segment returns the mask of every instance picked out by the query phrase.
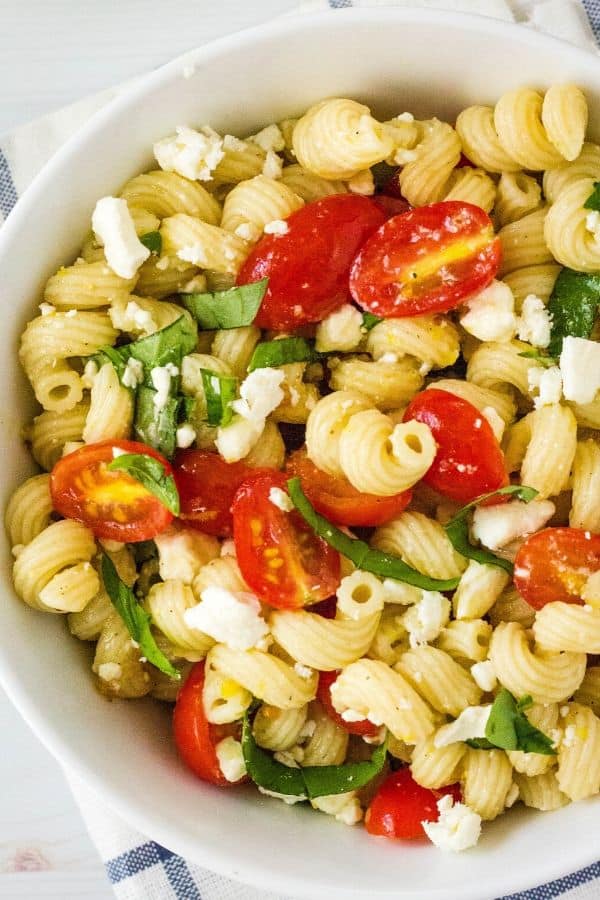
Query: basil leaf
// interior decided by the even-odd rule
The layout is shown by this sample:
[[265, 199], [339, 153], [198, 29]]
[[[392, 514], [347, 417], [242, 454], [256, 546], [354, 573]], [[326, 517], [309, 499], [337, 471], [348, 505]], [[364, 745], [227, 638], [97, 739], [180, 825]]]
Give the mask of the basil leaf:
[[495, 747], [507, 750], [517, 750], [544, 755], [555, 755], [555, 751], [549, 738], [531, 724], [525, 715], [523, 710], [532, 705], [531, 697], [525, 697], [518, 702], [507, 689], [502, 688], [494, 701], [486, 727], [486, 738]]
[[570, 336], [588, 338], [591, 334], [600, 301], [600, 274], [581, 273], [565, 268], [559, 274], [546, 309], [552, 314], [551, 337], [548, 351], [551, 356], [559, 357], [562, 349], [563, 337]]
[[194, 418], [197, 402], [196, 397], [184, 396], [180, 396], [177, 414], [177, 422], [180, 423], [188, 422]]
[[162, 249], [162, 237], [159, 231], [152, 231], [140, 236], [139, 239], [142, 244], [153, 253], [160, 256]]
[[179, 294], [184, 305], [204, 330], [229, 329], [250, 325], [254, 321], [267, 288], [268, 278], [257, 282], [214, 293], [203, 293]]
[[225, 426], [231, 421], [233, 414], [231, 403], [236, 398], [238, 381], [235, 377], [222, 375], [206, 369], [200, 369], [206, 402], [208, 425]]
[[401, 558], [371, 548], [363, 541], [348, 536], [337, 528], [314, 509], [303, 492], [299, 478], [292, 478], [287, 483], [289, 494], [296, 509], [317, 535], [344, 556], [351, 560], [357, 568], [370, 572], [381, 578], [390, 578], [404, 582], [428, 591], [447, 591], [456, 589], [460, 579], [441, 580], [428, 577], [409, 566]]
[[522, 352], [517, 355], [520, 357], [533, 359], [545, 367], [550, 367], [558, 365], [558, 361], [556, 358], [549, 356], [543, 351], [537, 348], [530, 351]]
[[383, 319], [372, 314], [367, 312], [368, 313], [363, 313], [363, 317], [362, 326], [367, 332], [371, 330], [379, 323], [384, 320]]
[[179, 368], [183, 357], [195, 349], [198, 337], [196, 324], [187, 316], [182, 314], [179, 318], [164, 328], [157, 331], [148, 336], [126, 345], [129, 350], [129, 355], [141, 361], [148, 375], [153, 368], [166, 366], [170, 362]]
[[122, 454], [113, 459], [107, 466], [109, 471], [123, 470], [138, 481], [149, 491], [156, 496], [165, 507], [175, 516], [179, 515], [180, 507], [178, 491], [172, 474], [166, 474], [163, 464], [158, 460], [146, 454]]
[[594, 182], [593, 188], [592, 192], [584, 204], [584, 208], [593, 210], [600, 211], [600, 182]]
[[297, 362], [312, 362], [322, 357], [308, 341], [301, 337], [287, 337], [276, 340], [259, 343], [255, 348], [248, 367], [248, 373], [260, 368], [278, 367], [285, 364]]
[[474, 749], [481, 749], [485, 750], [496, 749], [494, 744], [490, 743], [491, 742], [484, 738], [472, 738], [466, 740], [465, 743], [470, 747]]
[[133, 592], [119, 577], [114, 565], [108, 556], [104, 554], [102, 558], [101, 570], [105, 588], [113, 605], [125, 624], [133, 640], [139, 644], [141, 653], [150, 663], [164, 673], [175, 679], [179, 680], [181, 676], [158, 647], [150, 629], [151, 616], [139, 605]]
[[129, 345], [124, 345], [118, 348], [107, 346], [103, 347], [95, 354], [90, 358], [97, 363], [99, 368], [108, 363], [112, 364], [117, 374], [119, 381], [122, 382], [127, 363], [130, 356]]
[[530, 502], [539, 492], [529, 486], [515, 485], [509, 485], [496, 491], [482, 495], [462, 508], [456, 515], [445, 527], [446, 533], [455, 550], [466, 558], [474, 560], [482, 564], [492, 565], [503, 569], [512, 575], [513, 567], [511, 562], [496, 555], [487, 549], [475, 547], [470, 543], [468, 530], [467, 515], [474, 507], [483, 501], [498, 495], [513, 495], [525, 502]]
[[152, 447], [170, 459], [174, 455], [176, 447], [176, 434], [180, 402], [177, 397], [170, 397], [163, 408], [158, 410], [153, 402], [157, 392], [143, 384], [138, 389], [136, 395], [136, 406], [134, 420], [134, 428], [136, 436], [140, 441]]
[[360, 789], [374, 778], [383, 768], [387, 754], [387, 741], [375, 749], [370, 760], [367, 761], [336, 766], [314, 766], [299, 768], [288, 767], [277, 761], [268, 753], [257, 745], [254, 739], [248, 715], [244, 719], [242, 734], [242, 749], [248, 773], [254, 783], [266, 790], [281, 794], [311, 799]]

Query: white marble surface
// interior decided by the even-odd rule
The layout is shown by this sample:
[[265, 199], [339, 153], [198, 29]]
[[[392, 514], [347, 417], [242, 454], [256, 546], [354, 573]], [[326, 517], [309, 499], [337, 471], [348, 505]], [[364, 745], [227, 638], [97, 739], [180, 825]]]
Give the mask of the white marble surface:
[[[220, 35], [253, 25], [297, 7], [297, 0], [171, 0], [167, 3], [154, 0], [32, 0], [0, 0], [0, 133], [75, 100], [157, 66], [180, 53]], [[0, 690], [0, 733], [2, 737], [0, 776], [0, 899], [5, 900], [44, 898], [87, 900], [110, 900], [113, 895], [99, 859], [59, 766], [39, 743]]]

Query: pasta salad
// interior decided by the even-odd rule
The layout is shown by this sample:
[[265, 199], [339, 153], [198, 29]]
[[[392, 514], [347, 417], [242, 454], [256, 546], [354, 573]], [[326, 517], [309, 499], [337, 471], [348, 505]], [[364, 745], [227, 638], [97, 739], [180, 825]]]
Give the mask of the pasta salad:
[[476, 845], [482, 825], [517, 803], [545, 812], [600, 792], [600, 347], [596, 322], [600, 295], [600, 146], [586, 140], [587, 103], [576, 85], [556, 84], [543, 93], [526, 87], [503, 94], [495, 107], [469, 106], [452, 124], [404, 112], [384, 122], [352, 98], [324, 99], [299, 117], [270, 125], [244, 139], [185, 126], [153, 145], [157, 168], [130, 179], [117, 196], [99, 199], [80, 256], [48, 279], [39, 310], [23, 334], [19, 357], [42, 410], [23, 431], [40, 471], [17, 488], [5, 510], [16, 594], [33, 609], [65, 615], [71, 634], [92, 646], [95, 687], [110, 700], [150, 696], [173, 705], [173, 737], [182, 760], [200, 779], [231, 790], [247, 782], [291, 805], [302, 801], [348, 825], [363, 821], [369, 834], [404, 840], [427, 838], [443, 850], [460, 851]]

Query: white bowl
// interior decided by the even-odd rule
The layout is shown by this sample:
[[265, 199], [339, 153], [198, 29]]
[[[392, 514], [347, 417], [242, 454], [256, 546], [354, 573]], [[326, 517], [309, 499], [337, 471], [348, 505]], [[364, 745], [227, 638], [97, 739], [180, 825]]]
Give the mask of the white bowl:
[[[0, 277], [5, 341], [0, 384], [0, 437], [3, 499], [32, 468], [18, 430], [33, 406], [15, 355], [24, 323], [36, 313], [42, 282], [81, 245], [96, 198], [118, 190], [125, 180], [151, 164], [151, 144], [180, 124], [203, 124], [242, 134], [302, 110], [325, 95], [347, 95], [365, 100], [380, 113], [397, 114], [408, 109], [420, 115], [436, 115], [451, 120], [465, 104], [494, 102], [504, 90], [524, 84], [543, 85], [573, 79], [587, 91], [592, 111], [592, 133], [600, 124], [600, 64], [596, 57], [563, 42], [487, 18], [438, 12], [370, 9], [291, 17], [218, 41], [193, 53], [194, 75], [186, 80], [180, 59], [153, 73], [98, 115], [57, 154], [25, 194], [0, 234]], [[63, 618], [36, 613], [15, 599], [9, 579], [11, 557], [4, 542], [1, 549], [4, 580], [0, 610], [0, 675], [7, 692], [47, 747], [129, 822], [154, 839], [201, 865], [270, 890], [313, 898], [490, 898], [553, 879], [596, 860], [600, 802], [579, 803], [548, 815], [514, 812], [487, 826], [477, 849], [451, 857], [426, 844], [408, 845], [371, 837], [361, 828], [347, 828], [305, 808], [291, 808], [247, 790], [220, 791], [201, 783], [179, 763], [173, 746], [166, 707], [150, 702], [107, 702], [94, 691], [89, 674], [89, 649], [68, 635]]]

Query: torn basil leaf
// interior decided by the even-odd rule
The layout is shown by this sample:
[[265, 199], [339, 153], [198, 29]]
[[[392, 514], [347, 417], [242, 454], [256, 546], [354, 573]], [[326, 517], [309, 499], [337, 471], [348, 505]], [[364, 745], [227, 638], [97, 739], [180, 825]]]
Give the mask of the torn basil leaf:
[[179, 294], [183, 304], [196, 320], [203, 330], [230, 329], [251, 325], [257, 314], [268, 285], [268, 278], [259, 281], [227, 290], [213, 293], [201, 293]]
[[178, 491], [172, 474], [167, 474], [162, 463], [153, 457], [146, 454], [122, 454], [113, 459], [107, 466], [108, 471], [123, 470], [138, 481], [149, 491], [158, 498], [163, 505], [175, 516], [179, 515], [180, 507]]
[[308, 341], [301, 337], [287, 337], [276, 340], [259, 343], [255, 348], [248, 367], [249, 373], [259, 368], [277, 367], [285, 364], [299, 362], [310, 362], [318, 360], [321, 356]]
[[458, 578], [445, 580], [435, 579], [422, 574], [408, 565], [400, 558], [384, 552], [370, 548], [364, 541], [350, 537], [336, 527], [314, 509], [303, 492], [299, 478], [292, 478], [287, 483], [289, 494], [296, 509], [317, 535], [344, 556], [351, 560], [357, 568], [368, 571], [381, 578], [390, 578], [407, 583], [428, 591], [447, 591], [455, 589], [459, 582]]
[[550, 738], [530, 723], [525, 714], [525, 710], [529, 708], [533, 703], [531, 696], [526, 696], [517, 701], [506, 688], [502, 688], [492, 704], [490, 715], [485, 730], [485, 739], [472, 739], [466, 742], [471, 746], [480, 749], [488, 749], [497, 748], [507, 750], [516, 750], [544, 755], [555, 755], [556, 751]]
[[142, 244], [154, 254], [160, 255], [162, 248], [162, 237], [159, 231], [152, 231], [140, 236], [139, 239]]
[[129, 344], [118, 347], [114, 347], [106, 346], [101, 348], [90, 358], [97, 364], [99, 368], [108, 363], [112, 364], [118, 376], [119, 382], [122, 382], [129, 357], [130, 357]]
[[383, 319], [372, 314], [372, 313], [367, 312], [363, 314], [362, 327], [368, 332], [383, 320]]
[[182, 314], [179, 318], [164, 328], [127, 345], [130, 355], [142, 362], [148, 378], [152, 368], [165, 366], [170, 363], [180, 368], [182, 358], [193, 351], [196, 346], [198, 337], [196, 324], [187, 316]]
[[548, 351], [551, 356], [560, 357], [564, 337], [571, 336], [583, 338], [590, 338], [600, 301], [600, 274], [583, 273], [564, 268], [559, 274], [554, 286], [547, 308], [552, 317], [551, 336]]
[[518, 356], [534, 360], [543, 366], [549, 368], [558, 365], [558, 361], [556, 358], [549, 356], [542, 350], [535, 348], [530, 351], [520, 352]]
[[446, 533], [455, 550], [467, 559], [472, 559], [480, 563], [500, 567], [512, 575], [513, 567], [512, 562], [496, 555], [492, 551], [474, 546], [470, 543], [467, 516], [472, 509], [483, 501], [495, 496], [510, 495], [525, 502], [529, 502], [537, 496], [538, 491], [531, 487], [519, 485], [509, 485], [491, 493], [482, 495], [462, 508], [445, 527]]
[[178, 680], [182, 677], [158, 647], [150, 629], [151, 617], [138, 602], [132, 590], [119, 578], [115, 566], [107, 555], [103, 554], [102, 558], [101, 571], [105, 588], [113, 605], [125, 624], [133, 640], [139, 644], [141, 656], [145, 657], [151, 664], [170, 677]]
[[200, 369], [206, 402], [208, 424], [215, 426], [225, 426], [231, 421], [233, 414], [231, 404], [237, 395], [238, 380], [234, 377], [222, 375], [206, 369]]
[[600, 211], [600, 182], [594, 182], [592, 192], [584, 204], [584, 208], [593, 210]]
[[141, 384], [136, 393], [136, 404], [134, 420], [134, 430], [137, 439], [159, 451], [162, 455], [170, 459], [174, 455], [176, 447], [176, 434], [180, 401], [178, 397], [174, 396], [169, 397], [163, 407], [158, 409], [154, 402], [157, 392], [151, 388]]

